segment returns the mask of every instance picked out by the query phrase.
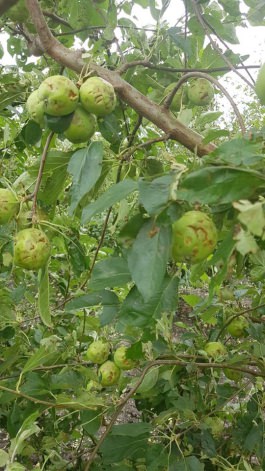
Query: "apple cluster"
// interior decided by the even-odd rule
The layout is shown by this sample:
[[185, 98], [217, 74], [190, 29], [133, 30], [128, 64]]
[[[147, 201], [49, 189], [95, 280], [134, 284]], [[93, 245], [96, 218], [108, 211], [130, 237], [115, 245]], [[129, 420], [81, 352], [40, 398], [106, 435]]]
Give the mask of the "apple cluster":
[[[15, 193], [11, 189], [5, 188], [0, 188], [0, 226], [8, 223], [18, 215], [17, 220], [17, 225], [19, 230], [14, 238], [14, 264], [25, 269], [36, 270], [43, 267], [48, 261], [50, 254], [50, 243], [48, 237], [42, 230], [31, 227], [26, 227], [29, 225], [27, 215], [30, 211], [19, 213], [20, 203]], [[42, 217], [40, 211], [39, 216]]]
[[127, 358], [127, 353], [128, 347], [122, 346], [118, 347], [115, 351], [113, 355], [113, 360], [108, 359], [110, 355], [111, 349], [111, 344], [104, 339], [100, 339], [92, 342], [89, 346], [86, 353], [86, 356], [88, 360], [95, 364], [100, 365], [98, 369], [98, 379], [100, 384], [104, 387], [111, 386], [117, 383], [120, 377], [121, 370], [129, 370], [135, 367], [135, 362], [131, 359]]
[[79, 90], [75, 83], [65, 76], [59, 75], [55, 75], [47, 78], [43, 81], [39, 87], [30, 94], [26, 103], [26, 107], [30, 118], [36, 122], [43, 128], [45, 127], [45, 116], [58, 117], [62, 117], [71, 116], [69, 127], [64, 131], [64, 136], [73, 143], [80, 143], [88, 141], [95, 133], [97, 121], [97, 117], [103, 117], [111, 113], [114, 109], [116, 105], [116, 96], [113, 86], [105, 80], [99, 77], [90, 77], [82, 84]]

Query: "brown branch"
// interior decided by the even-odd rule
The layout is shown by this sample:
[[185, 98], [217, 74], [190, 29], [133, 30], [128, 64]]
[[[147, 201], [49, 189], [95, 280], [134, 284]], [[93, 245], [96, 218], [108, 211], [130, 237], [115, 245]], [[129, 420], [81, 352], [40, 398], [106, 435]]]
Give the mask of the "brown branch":
[[[163, 365], [176, 366], [185, 366], [190, 365], [190, 362], [186, 362], [174, 360], [158, 360], [152, 362], [146, 366], [141, 375], [138, 381], [134, 387], [120, 400], [116, 407], [116, 409], [112, 416], [110, 421], [91, 454], [85, 466], [84, 471], [89, 471], [90, 468], [96, 456], [99, 449], [106, 438], [129, 399], [135, 394], [142, 383], [146, 375], [150, 369], [157, 366], [158, 367]], [[258, 377], [265, 377], [262, 373], [251, 370], [247, 368], [243, 368], [234, 366], [227, 363], [201, 363], [193, 362], [192, 364], [201, 368], [215, 368], [219, 369], [228, 368]]]
[[10, 8], [16, 4], [18, 0], [0, 0], [0, 16], [7, 12], [9, 9]]
[[206, 34], [212, 46], [218, 53], [230, 68], [232, 70], [246, 83], [253, 89], [254, 88], [252, 83], [247, 80], [242, 74], [240, 74], [231, 62], [222, 52], [213, 40], [204, 19], [203, 15], [202, 15], [200, 6], [196, 3], [196, 0], [191, 0], [192, 5], [198, 20]]
[[203, 78], [209, 81], [217, 86], [222, 92], [226, 97], [230, 103], [238, 120], [239, 125], [241, 129], [243, 136], [246, 132], [246, 130], [244, 122], [240, 112], [236, 104], [224, 86], [220, 84], [220, 82], [216, 79], [207, 74], [200, 72], [190, 72], [181, 77], [174, 88], [167, 97], [164, 101], [164, 107], [167, 108], [169, 107], [173, 99], [175, 94], [182, 84], [186, 82], [189, 78], [198, 77]]
[[136, 111], [140, 115], [146, 118], [172, 138], [193, 152], [200, 156], [208, 154], [216, 148], [213, 144], [203, 144], [203, 137], [177, 120], [171, 112], [154, 103], [124, 80], [120, 76], [117, 72], [111, 71], [93, 63], [87, 64], [84, 63], [81, 56], [81, 51], [74, 51], [70, 50], [64, 46], [51, 34], [37, 0], [26, 0], [27, 7], [31, 15], [32, 20], [38, 33], [44, 51], [57, 62], [79, 73], [83, 70], [84, 66], [112, 84], [119, 97]]

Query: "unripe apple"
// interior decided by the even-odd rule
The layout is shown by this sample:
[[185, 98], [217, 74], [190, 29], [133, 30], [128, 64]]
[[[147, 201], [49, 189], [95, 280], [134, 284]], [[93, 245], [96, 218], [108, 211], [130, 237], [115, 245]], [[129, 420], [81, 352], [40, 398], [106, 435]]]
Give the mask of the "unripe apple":
[[113, 87], [110, 83], [103, 79], [99, 77], [90, 77], [83, 83], [80, 89], [80, 97], [81, 103], [87, 112], [94, 114], [99, 117], [102, 117], [111, 113], [114, 109], [116, 105], [116, 97], [115, 92]]
[[117, 366], [121, 369], [124, 370], [129, 370], [135, 367], [136, 363], [135, 361], [126, 357], [126, 353], [128, 349], [124, 346], [118, 347], [114, 354], [114, 361]]
[[7, 11], [7, 15], [13, 22], [22, 23], [26, 22], [29, 16], [29, 14], [28, 9], [27, 9], [25, 4], [25, 0], [19, 0], [18, 2]]
[[224, 355], [226, 355], [227, 351], [226, 348], [221, 342], [217, 341], [215, 342], [209, 342], [205, 345], [204, 349], [208, 356], [214, 358], [214, 359]]
[[245, 337], [247, 334], [247, 328], [249, 327], [249, 323], [245, 317], [244, 316], [240, 316], [238, 317], [233, 319], [227, 327], [227, 330], [230, 335], [236, 338]]
[[230, 368], [224, 368], [223, 373], [224, 371], [225, 376], [229, 379], [235, 382], [236, 382], [240, 381], [242, 377], [242, 373], [240, 371], [234, 370]]
[[[188, 102], [187, 92], [186, 88], [182, 87], [175, 93], [175, 94], [170, 106], [170, 109], [177, 112], [180, 111], [181, 105], [186, 105]], [[173, 82], [166, 87], [164, 91], [164, 97], [168, 96], [170, 92], [174, 89], [177, 83], [178, 82]]]
[[102, 386], [111, 386], [117, 383], [119, 379], [120, 375], [120, 370], [113, 361], [107, 361], [101, 365], [98, 372], [99, 381]]
[[178, 220], [172, 225], [172, 253], [174, 261], [187, 261], [191, 263], [197, 263], [207, 258], [213, 251], [217, 243], [217, 230], [213, 222], [208, 215], [200, 211], [188, 211]]
[[15, 216], [19, 209], [19, 203], [15, 195], [11, 190], [4, 188], [0, 188], [0, 224], [5, 224], [7, 223]]
[[47, 262], [49, 258], [50, 254], [50, 244], [49, 240], [46, 235], [43, 231], [36, 228], [27, 228], [17, 233], [14, 239], [14, 264], [20, 267], [31, 270], [36, 270], [43, 267]]
[[32, 92], [29, 96], [26, 103], [26, 108], [28, 112], [30, 118], [36, 122], [42, 127], [44, 127], [44, 103], [40, 96], [39, 91], [38, 89]]
[[68, 78], [64, 76], [59, 75], [55, 75], [47, 78], [42, 82], [38, 90], [40, 100], [42, 100], [44, 105], [44, 112], [52, 116], [64, 116], [69, 114], [73, 112], [76, 108], [78, 103], [79, 97], [79, 92], [75, 84]]
[[110, 344], [104, 340], [102, 338], [91, 343], [88, 348], [86, 354], [87, 359], [92, 362], [97, 364], [101, 364], [105, 362], [107, 359], [109, 355], [110, 351]]
[[255, 90], [258, 97], [262, 105], [265, 105], [265, 63], [260, 67], [259, 72], [256, 81], [255, 86]]
[[192, 104], [199, 106], [204, 106], [208, 105], [211, 101], [214, 95], [214, 88], [212, 84], [207, 80], [203, 78], [199, 78], [194, 80], [193, 80], [189, 86], [187, 92], [188, 98]]
[[72, 143], [80, 143], [88, 141], [92, 136], [95, 132], [96, 128], [96, 119], [94, 115], [88, 112], [80, 105], [78, 105], [75, 111], [71, 122], [69, 127], [64, 133], [65, 137]]

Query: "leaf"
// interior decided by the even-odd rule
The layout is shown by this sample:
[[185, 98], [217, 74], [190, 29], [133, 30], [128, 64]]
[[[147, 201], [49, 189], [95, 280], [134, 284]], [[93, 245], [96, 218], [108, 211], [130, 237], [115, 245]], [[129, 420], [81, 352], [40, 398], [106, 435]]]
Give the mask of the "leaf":
[[[103, 456], [103, 460], [105, 464], [117, 463], [126, 458], [134, 457], [137, 452], [143, 454], [145, 449], [146, 449], [150, 432], [148, 424], [146, 428], [144, 425], [142, 434], [139, 429], [141, 424], [126, 424], [127, 430], [139, 430], [138, 434], [134, 433], [133, 436], [131, 431], [130, 435], [120, 434], [122, 433], [116, 434], [115, 431], [121, 432], [121, 426], [114, 426], [113, 429], [114, 429], [106, 438], [100, 448], [100, 452], [101, 452]], [[135, 429], [135, 425], [138, 426]]]
[[144, 207], [150, 215], [155, 215], [160, 213], [165, 207], [171, 199], [171, 186], [175, 179], [175, 174], [165, 175], [161, 177], [157, 178], [152, 181], [146, 181], [142, 179], [139, 180], [139, 201]]
[[68, 171], [73, 177], [73, 183], [71, 191], [71, 202], [69, 211], [71, 215], [77, 207], [81, 200], [92, 188], [100, 176], [103, 154], [103, 147], [102, 142], [92, 142], [88, 148], [80, 149], [73, 154], [68, 165]]
[[21, 132], [21, 135], [23, 139], [27, 145], [33, 145], [40, 141], [42, 135], [42, 131], [39, 125], [39, 124], [34, 121], [30, 120], [23, 128]]
[[102, 418], [102, 414], [97, 411], [91, 410], [80, 411], [80, 420], [81, 424], [80, 424], [84, 431], [89, 435], [95, 435], [99, 429], [101, 425]]
[[244, 256], [249, 253], [255, 254], [259, 249], [254, 237], [249, 233], [241, 229], [236, 235], [235, 237], [234, 237], [237, 242], [236, 243], [236, 249]]
[[0, 465], [1, 467], [5, 466], [8, 462], [9, 461], [9, 457], [8, 453], [3, 450], [0, 450]]
[[38, 288], [38, 307], [41, 319], [44, 324], [48, 327], [52, 327], [53, 323], [52, 325], [51, 314], [49, 304], [49, 284], [48, 263], [45, 267], [39, 270], [38, 281], [39, 281]]
[[251, 197], [255, 192], [257, 188], [265, 186], [265, 180], [263, 176], [257, 172], [230, 167], [217, 167], [213, 166], [211, 167], [206, 167], [202, 169], [194, 171], [184, 178], [177, 193], [178, 198], [185, 200], [191, 203], [218, 204], [230, 203], [237, 200]]
[[116, 425], [113, 426], [111, 433], [111, 435], [132, 437], [136, 437], [140, 435], [148, 434], [152, 431], [153, 427], [150, 423], [141, 422], [139, 423], [131, 423]]
[[171, 235], [171, 231], [169, 227], [156, 227], [152, 221], [148, 221], [140, 230], [131, 248], [128, 252], [128, 265], [132, 278], [145, 301], [151, 298], [161, 287], [163, 279], [165, 275], [167, 262], [168, 262], [170, 247]]
[[[159, 367], [154, 367], [147, 371], [147, 372], [142, 382], [138, 388], [135, 394], [142, 393], [144, 393], [151, 390], [156, 384], [158, 380], [159, 374]], [[139, 378], [134, 378], [131, 383], [131, 387], [135, 387], [139, 380]]]
[[119, 306], [119, 300], [116, 294], [107, 290], [97, 293], [90, 293], [76, 298], [71, 301], [67, 304], [67, 311], [78, 310], [86, 307], [95, 306], [102, 304], [104, 306]]
[[104, 138], [109, 142], [111, 143], [111, 146], [112, 150], [118, 152], [121, 140], [122, 140], [122, 130], [120, 122], [117, 118], [114, 113], [112, 113], [108, 115], [103, 119], [98, 119], [98, 124], [99, 130]]
[[121, 286], [131, 281], [131, 276], [128, 267], [128, 263], [124, 258], [120, 257], [110, 257], [106, 259], [97, 262], [93, 271], [91, 279], [89, 283], [89, 288], [96, 290], [103, 289], [109, 287], [109, 288]]
[[116, 184], [111, 187], [102, 195], [94, 202], [87, 206], [83, 209], [81, 222], [84, 223], [88, 222], [92, 216], [105, 210], [109, 208], [114, 204], [120, 201], [125, 198], [130, 194], [137, 189], [137, 182], [132, 180], [128, 179], [120, 182]]
[[53, 116], [46, 114], [44, 114], [45, 124], [50, 130], [56, 133], [62, 133], [69, 128], [70, 125], [73, 118], [73, 113], [70, 114], [65, 116], [58, 116], [60, 117]]
[[55, 356], [58, 356], [55, 349], [57, 347], [47, 349], [47, 347], [45, 346], [41, 346], [36, 352], [32, 354], [32, 355], [27, 361], [24, 366], [21, 373], [25, 373], [30, 371], [34, 369], [39, 366], [44, 365], [51, 361]]
[[190, 456], [185, 458], [184, 458], [179, 461], [176, 462], [176, 464], [175, 471], [204, 471], [205, 468], [203, 463], [202, 463], [194, 456]]
[[252, 204], [251, 202], [242, 200], [243, 201], [236, 202], [232, 205], [241, 213], [238, 216], [239, 221], [246, 226], [249, 231], [253, 234], [257, 236], [261, 237], [264, 231], [265, 224], [264, 209], [263, 210], [264, 203], [259, 202]]
[[20, 453], [21, 450], [24, 445], [24, 443], [28, 438], [34, 434], [38, 434], [40, 430], [35, 421], [39, 415], [39, 411], [36, 411], [30, 415], [25, 419], [18, 432], [15, 438], [11, 440], [11, 443], [9, 451], [10, 457], [11, 462], [13, 462], [16, 455]]

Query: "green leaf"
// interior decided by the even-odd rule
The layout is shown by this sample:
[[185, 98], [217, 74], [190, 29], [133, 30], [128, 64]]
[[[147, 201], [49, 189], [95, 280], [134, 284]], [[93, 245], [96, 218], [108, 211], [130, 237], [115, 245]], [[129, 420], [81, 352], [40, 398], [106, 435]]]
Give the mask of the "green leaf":
[[45, 267], [39, 270], [39, 279], [38, 290], [39, 288], [38, 297], [38, 307], [41, 319], [44, 324], [48, 327], [52, 327], [53, 324], [52, 324], [50, 308], [49, 303], [49, 284], [48, 263]]
[[146, 301], [152, 297], [157, 291], [161, 289], [163, 279], [165, 275], [167, 262], [168, 262], [170, 248], [171, 234], [170, 227], [157, 227], [152, 221], [148, 221], [140, 230], [131, 248], [128, 252], [128, 265], [132, 278], [143, 297]]
[[[158, 380], [159, 376], [159, 367], [154, 367], [147, 371], [147, 372], [142, 382], [138, 388], [136, 392], [136, 394], [146, 393], [146, 392], [151, 390], [156, 384]], [[134, 378], [131, 383], [131, 386], [134, 387], [138, 383], [139, 379], [140, 378]]]
[[263, 176], [257, 172], [230, 167], [218, 167], [212, 166], [197, 170], [191, 173], [185, 178], [183, 180], [177, 193], [178, 198], [185, 200], [191, 203], [216, 204], [230, 203], [236, 200], [248, 198], [254, 194], [257, 188], [265, 187], [265, 180]]
[[102, 418], [102, 414], [97, 411], [91, 410], [92, 411], [85, 410], [87, 411], [81, 411], [80, 414], [80, 418], [81, 426], [85, 432], [89, 435], [95, 435], [99, 429], [101, 425]]
[[9, 460], [9, 456], [7, 452], [3, 450], [0, 450], [0, 465], [1, 467], [5, 466], [8, 462]]
[[144, 207], [150, 215], [155, 215], [160, 213], [165, 207], [169, 202], [171, 198], [171, 187], [176, 178], [174, 174], [169, 175], [165, 175], [161, 177], [157, 178], [152, 181], [146, 181], [142, 179], [139, 180], [139, 201]]
[[80, 149], [73, 154], [68, 166], [68, 171], [73, 177], [73, 183], [71, 191], [71, 202], [69, 210], [70, 214], [72, 214], [82, 199], [93, 187], [100, 176], [103, 154], [103, 146], [101, 142], [92, 142], [88, 148]]
[[259, 249], [254, 237], [249, 233], [243, 230], [243, 229], [239, 229], [241, 230], [235, 235], [236, 245], [236, 249], [244, 256], [249, 253], [255, 254]]
[[104, 138], [109, 142], [111, 143], [111, 146], [112, 150], [118, 152], [121, 140], [122, 140], [122, 130], [120, 122], [117, 118], [114, 113], [112, 113], [108, 115], [103, 119], [98, 119], [98, 124], [99, 130]]
[[103, 211], [109, 208], [114, 204], [120, 201], [126, 197], [137, 189], [137, 182], [133, 181], [134, 180], [127, 179], [112, 186], [102, 195], [94, 202], [84, 208], [82, 214], [82, 223], [88, 222], [94, 215]]
[[130, 423], [118, 425], [114, 425], [111, 432], [111, 435], [133, 437], [138, 437], [136, 436], [147, 434], [148, 436], [151, 431], [152, 431], [153, 427], [150, 423], [141, 422], [139, 423]]
[[99, 293], [90, 293], [76, 298], [71, 301], [67, 304], [67, 311], [78, 310], [87, 307], [100, 305], [107, 306], [114, 306], [112, 305], [119, 306], [119, 300], [116, 294], [107, 290], [105, 290]]
[[21, 135], [23, 139], [27, 145], [33, 145], [40, 141], [42, 135], [42, 131], [39, 125], [39, 124], [34, 121], [30, 120], [23, 128], [21, 132]]
[[265, 223], [264, 208], [263, 210], [264, 203], [257, 202], [253, 204], [248, 201], [240, 201], [233, 204], [233, 205], [240, 213], [238, 216], [239, 221], [246, 226], [249, 231], [254, 235], [261, 237], [264, 231]]
[[175, 470], [178, 471], [204, 471], [205, 469], [204, 464], [199, 461], [195, 456], [191, 456], [184, 458], [179, 461], [176, 462], [176, 465]]
[[110, 257], [106, 259], [97, 262], [93, 271], [91, 279], [89, 283], [89, 288], [96, 290], [107, 288], [122, 286], [132, 280], [128, 267], [128, 263], [124, 258], [120, 257]]
[[25, 373], [31, 371], [37, 367], [48, 363], [58, 355], [56, 351], [56, 347], [47, 349], [47, 347], [45, 346], [41, 346], [36, 352], [32, 354], [25, 364], [22, 370], [22, 373]]

